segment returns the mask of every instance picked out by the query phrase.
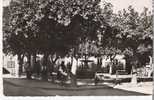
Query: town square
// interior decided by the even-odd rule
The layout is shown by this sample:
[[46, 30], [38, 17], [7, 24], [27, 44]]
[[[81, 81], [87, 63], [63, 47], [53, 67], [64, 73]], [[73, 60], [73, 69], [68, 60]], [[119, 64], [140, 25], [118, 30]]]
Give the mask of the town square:
[[118, 9], [119, 2], [107, 0], [7, 0], [3, 0], [3, 3], [8, 3], [7, 5], [3, 5], [3, 58], [3, 62], [2, 66], [3, 70], [3, 92], [5, 96], [147, 96], [152, 95], [153, 85], [153, 41], [152, 18], [153, 20], [152, 9], [143, 3], [142, 6], [133, 5], [133, 3], [125, 3], [126, 7], [124, 6]]

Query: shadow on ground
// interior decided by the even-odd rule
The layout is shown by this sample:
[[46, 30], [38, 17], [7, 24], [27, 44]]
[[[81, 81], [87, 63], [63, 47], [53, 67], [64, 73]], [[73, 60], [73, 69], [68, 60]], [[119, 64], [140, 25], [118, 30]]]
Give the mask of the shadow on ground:
[[12, 79], [7, 78], [3, 79], [4, 93], [4, 95], [9, 96], [57, 96], [55, 95], [64, 96], [137, 96], [148, 95], [146, 94], [134, 92], [131, 92], [118, 89], [115, 89], [106, 85], [90, 86], [82, 85], [84, 86], [70, 87], [69, 85], [63, 86], [61, 86], [58, 84], [53, 83], [49, 82], [42, 81], [36, 80], [18, 79]]

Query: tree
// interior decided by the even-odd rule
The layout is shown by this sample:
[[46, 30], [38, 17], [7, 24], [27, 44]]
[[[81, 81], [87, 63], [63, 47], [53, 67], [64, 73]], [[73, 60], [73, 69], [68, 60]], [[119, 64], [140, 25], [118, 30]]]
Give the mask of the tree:
[[35, 23], [36, 19], [34, 15], [35, 15], [35, 12], [38, 7], [36, 2], [34, 6], [34, 1], [22, 0], [24, 1], [13, 1], [10, 3], [9, 10], [10, 17], [8, 19], [8, 26], [5, 26], [5, 28], [8, 28], [7, 33], [4, 29], [4, 52], [10, 52], [18, 55], [19, 63], [19, 73], [21, 73], [22, 66], [23, 62], [23, 58], [25, 54], [29, 54], [26, 56], [30, 56], [28, 58], [29, 66], [29, 68], [31, 64], [30, 63], [31, 53], [32, 55], [35, 51], [36, 50], [34, 46], [36, 42], [35, 41], [34, 42], [37, 31], [37, 27]]
[[[151, 55], [152, 49], [152, 22], [151, 14], [148, 15], [148, 9], [146, 8], [145, 7], [144, 11], [140, 14], [131, 7], [133, 6], [129, 6], [127, 11], [125, 9], [121, 12], [119, 12], [119, 14], [116, 20], [118, 26], [120, 31], [120, 34], [117, 34], [117, 38], [119, 38], [121, 42], [120, 47], [122, 51], [126, 58], [126, 70], [130, 73], [132, 72], [133, 75], [136, 75], [136, 71], [132, 71], [138, 67], [143, 67], [147, 58], [147, 56]], [[137, 79], [133, 78], [131, 79], [135, 79], [137, 83]], [[143, 61], [144, 58], [144, 63]]]
[[118, 23], [122, 33], [118, 34], [119, 39], [120, 37], [122, 41], [121, 47], [124, 52], [124, 53], [128, 59], [129, 58], [133, 60], [131, 62], [135, 61], [135, 59], [139, 61], [140, 60], [142, 59], [146, 56], [142, 56], [142, 58], [140, 59], [139, 55], [141, 55], [145, 53], [145, 52], [149, 52], [149, 56], [152, 49], [152, 30], [151, 25], [152, 27], [151, 19], [152, 21], [151, 15], [147, 15], [147, 11], [146, 7], [142, 14], [140, 15], [130, 6], [128, 9], [128, 11], [124, 10], [123, 9], [123, 13], [119, 13], [119, 18]]
[[56, 1], [52, 0], [48, 1], [44, 0], [40, 0], [36, 1], [32, 0], [26, 0], [18, 1], [16, 0], [11, 2], [11, 4], [9, 8], [10, 12], [9, 24], [8, 28], [9, 32], [5, 33], [5, 42], [9, 48], [10, 49], [4, 49], [10, 52], [12, 52], [19, 55], [18, 57], [21, 58], [20, 55], [24, 55], [26, 54], [28, 56], [29, 60], [28, 59], [29, 63], [30, 66], [30, 61], [31, 55], [37, 56], [36, 55], [36, 54], [41, 53], [45, 55], [45, 62], [44, 64], [46, 65], [47, 58], [50, 53], [54, 54], [56, 52], [62, 52], [67, 53], [71, 48], [75, 48], [79, 43], [82, 40], [87, 36], [90, 36], [91, 40], [94, 36], [95, 38], [95, 32], [97, 28], [99, 22], [97, 21], [98, 17], [97, 17], [100, 12], [99, 4], [100, 0], [89, 0], [87, 3], [87, 0], [82, 1], [76, 0], [69, 2], [71, 1], [65, 0], [60, 0]]
[[118, 25], [116, 22], [117, 18], [117, 15], [113, 13], [113, 5], [110, 3], [105, 2], [104, 1], [103, 6], [104, 4], [102, 13], [103, 19], [104, 19], [106, 20], [101, 23], [101, 27], [98, 31], [98, 39], [97, 43], [98, 47], [98, 53], [101, 55], [105, 55], [109, 57], [111, 61], [110, 68], [110, 73], [112, 73], [113, 61], [115, 57], [117, 54], [121, 54], [121, 50], [120, 45], [121, 41], [120, 40], [117, 36], [120, 32]]

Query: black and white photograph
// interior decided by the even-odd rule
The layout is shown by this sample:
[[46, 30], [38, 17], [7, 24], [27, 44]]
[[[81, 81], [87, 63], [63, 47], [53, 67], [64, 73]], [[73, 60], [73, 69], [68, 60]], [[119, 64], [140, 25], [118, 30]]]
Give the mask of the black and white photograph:
[[2, 70], [3, 94], [6, 97], [31, 96], [29, 97], [62, 96], [137, 96], [152, 96], [153, 92], [153, 23], [152, 4], [152, 0], [3, 0], [2, 9], [2, 62], [1, 66]]

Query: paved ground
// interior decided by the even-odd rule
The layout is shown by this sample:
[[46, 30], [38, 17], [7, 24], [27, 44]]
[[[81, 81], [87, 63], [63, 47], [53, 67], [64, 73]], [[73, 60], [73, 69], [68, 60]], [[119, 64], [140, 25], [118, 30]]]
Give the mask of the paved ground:
[[133, 91], [143, 93], [152, 95], [153, 93], [153, 82], [141, 82], [137, 84], [125, 83], [123, 83], [119, 85], [114, 86], [114, 88], [116, 88], [129, 91]]
[[3, 82], [4, 82], [4, 95], [9, 96], [53, 96], [57, 95], [64, 96], [128, 96], [137, 95], [139, 96], [146, 95], [146, 94], [134, 92], [131, 92], [118, 89], [115, 89], [106, 85], [92, 86], [79, 86], [75, 88], [73, 87], [67, 87], [69, 86], [63, 87], [58, 85], [50, 82], [45, 82], [37, 80], [18, 79], [11, 79], [5, 78]]

